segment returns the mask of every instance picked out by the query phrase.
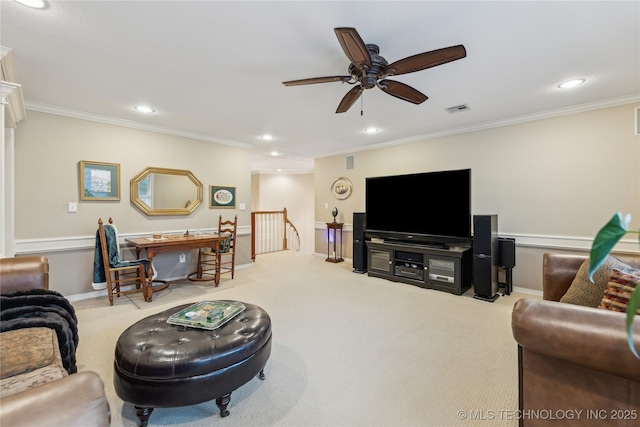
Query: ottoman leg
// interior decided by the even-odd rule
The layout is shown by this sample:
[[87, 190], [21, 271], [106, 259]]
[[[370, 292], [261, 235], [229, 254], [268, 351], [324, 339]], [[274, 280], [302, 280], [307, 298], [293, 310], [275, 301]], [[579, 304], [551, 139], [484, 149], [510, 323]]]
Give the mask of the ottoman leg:
[[217, 398], [216, 399], [216, 403], [220, 410], [220, 413], [221, 417], [225, 417], [229, 415], [231, 413], [226, 409], [230, 401], [230, 397], [231, 393], [229, 393], [224, 395]]
[[264, 380], [265, 378], [264, 369], [261, 369], [259, 373], [259, 378], [260, 380]]
[[136, 410], [136, 414], [140, 421], [140, 427], [146, 427], [150, 416], [154, 408], [153, 408], [134, 406]]

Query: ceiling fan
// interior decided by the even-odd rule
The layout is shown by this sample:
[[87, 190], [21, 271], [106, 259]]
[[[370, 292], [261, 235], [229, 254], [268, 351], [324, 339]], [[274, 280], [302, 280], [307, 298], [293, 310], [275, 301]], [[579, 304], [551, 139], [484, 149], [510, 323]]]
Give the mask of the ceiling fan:
[[310, 78], [283, 82], [284, 86], [291, 86], [332, 82], [338, 81], [343, 83], [356, 84], [342, 99], [335, 113], [345, 113], [361, 95], [365, 89], [369, 89], [376, 86], [390, 95], [415, 104], [420, 104], [429, 98], [412, 87], [400, 82], [386, 79], [387, 76], [406, 74], [422, 70], [466, 57], [466, 51], [463, 45], [458, 45], [422, 53], [405, 58], [389, 64], [386, 59], [379, 55], [379, 47], [374, 44], [365, 44], [355, 28], [344, 27], [334, 29], [341, 46], [351, 63], [348, 68], [349, 75]]

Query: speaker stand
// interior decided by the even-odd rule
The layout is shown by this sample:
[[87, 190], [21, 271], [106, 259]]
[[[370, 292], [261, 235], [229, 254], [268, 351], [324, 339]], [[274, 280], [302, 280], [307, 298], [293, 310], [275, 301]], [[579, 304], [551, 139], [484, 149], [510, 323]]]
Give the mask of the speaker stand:
[[499, 283], [499, 287], [504, 289], [503, 290], [502, 296], [509, 295], [510, 295], [513, 289], [512, 278], [512, 268], [505, 268], [506, 272], [506, 283]]
[[486, 296], [482, 296], [478, 294], [475, 294], [473, 297], [474, 299], [478, 299], [484, 301], [493, 303], [494, 302], [498, 299], [500, 295], [498, 294], [496, 294], [491, 297]]

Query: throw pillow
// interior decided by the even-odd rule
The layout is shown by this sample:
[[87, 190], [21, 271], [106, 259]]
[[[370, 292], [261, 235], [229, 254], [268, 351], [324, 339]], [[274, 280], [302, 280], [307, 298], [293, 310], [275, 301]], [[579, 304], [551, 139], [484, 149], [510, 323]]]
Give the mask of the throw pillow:
[[591, 307], [595, 308], [599, 305], [613, 269], [624, 270], [632, 268], [613, 256], [608, 256], [604, 263], [594, 272], [593, 278], [593, 282], [590, 281], [588, 276], [589, 262], [588, 258], [583, 262], [567, 292], [561, 297], [560, 302]]
[[[606, 287], [601, 301], [598, 308], [606, 309], [619, 312], [626, 312], [631, 294], [634, 291], [640, 280], [640, 270], [634, 270], [632, 269], [624, 271], [613, 269], [607, 286]], [[640, 315], [640, 308], [636, 311]]]

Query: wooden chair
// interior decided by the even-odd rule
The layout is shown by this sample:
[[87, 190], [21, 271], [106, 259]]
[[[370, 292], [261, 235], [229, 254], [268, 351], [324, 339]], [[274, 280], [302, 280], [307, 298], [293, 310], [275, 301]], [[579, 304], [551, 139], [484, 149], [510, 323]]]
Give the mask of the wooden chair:
[[201, 249], [198, 254], [198, 271], [189, 275], [189, 279], [196, 281], [206, 281], [215, 280], [216, 270], [219, 269], [219, 274], [231, 273], [231, 278], [234, 279], [235, 263], [235, 245], [237, 233], [237, 214], [232, 221], [223, 221], [220, 214], [218, 226], [218, 234], [229, 238], [220, 241], [220, 249], [217, 253], [213, 248], [209, 249]]
[[220, 262], [220, 274], [231, 273], [231, 278], [234, 279], [235, 263], [235, 247], [237, 227], [237, 215], [235, 216], [233, 221], [222, 221], [222, 214], [219, 218], [218, 233], [221, 235], [228, 235], [229, 237], [223, 245], [221, 241]]
[[[117, 235], [112, 218], [109, 218], [109, 223], [105, 226], [101, 218], [98, 219], [98, 235], [100, 248], [96, 248], [96, 257], [101, 257], [101, 263], [98, 259], [94, 265], [94, 282], [98, 281], [95, 277], [100, 276], [99, 266], [101, 265], [107, 288], [107, 292], [110, 304], [113, 305], [113, 295], [118, 297], [122, 294], [137, 292], [142, 292], [145, 301], [151, 302], [151, 300], [148, 290], [151, 286], [151, 278], [147, 279], [148, 260], [121, 261], [119, 257], [119, 251], [117, 239]], [[135, 285], [133, 289], [122, 290], [122, 286]]]

